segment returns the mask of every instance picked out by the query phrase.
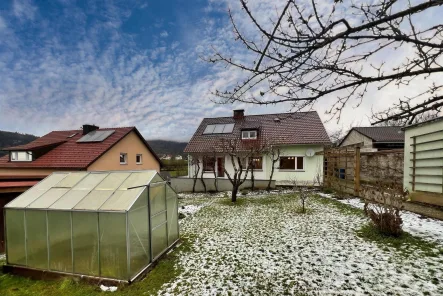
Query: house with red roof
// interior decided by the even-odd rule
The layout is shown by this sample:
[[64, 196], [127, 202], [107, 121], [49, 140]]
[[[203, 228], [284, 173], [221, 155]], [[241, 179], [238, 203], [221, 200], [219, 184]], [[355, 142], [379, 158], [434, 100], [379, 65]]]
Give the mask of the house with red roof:
[[[205, 178], [214, 178], [214, 172], [216, 178], [227, 178], [233, 175], [235, 166], [239, 169], [238, 160], [239, 158], [244, 170], [250, 163], [255, 180], [269, 180], [273, 166], [273, 179], [282, 184], [295, 181], [312, 183], [317, 176], [322, 176], [323, 168], [323, 156], [315, 152], [323, 151], [325, 145], [331, 145], [330, 139], [320, 118], [315, 111], [305, 112], [252, 115], [245, 115], [243, 110], [234, 110], [233, 117], [204, 118], [183, 152], [189, 154], [190, 161], [188, 161], [189, 171], [188, 177], [201, 176]], [[249, 172], [247, 179], [253, 175]], [[232, 155], [235, 155], [233, 163]], [[273, 150], [274, 156], [270, 155]]]
[[3, 206], [21, 193], [25, 191], [53, 172], [58, 171], [93, 171], [126, 170], [156, 170], [160, 173], [161, 161], [135, 127], [102, 128], [92, 125], [84, 125], [81, 130], [53, 131], [27, 144], [13, 147], [3, 148], [8, 154], [0, 158], [0, 251], [2, 250], [3, 234]]

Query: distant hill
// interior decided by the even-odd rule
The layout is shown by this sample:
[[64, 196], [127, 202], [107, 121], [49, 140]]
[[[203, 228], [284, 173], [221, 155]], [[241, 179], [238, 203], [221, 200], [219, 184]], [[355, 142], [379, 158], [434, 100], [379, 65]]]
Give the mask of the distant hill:
[[179, 142], [163, 140], [146, 140], [150, 146], [155, 152], [158, 156], [162, 156], [164, 154], [176, 155], [180, 155], [185, 156], [184, 150], [187, 144], [186, 142]]
[[[8, 147], [21, 145], [26, 144], [38, 138], [38, 137], [34, 136], [34, 135], [18, 133], [16, 132], [0, 131], [0, 149], [3, 148]], [[5, 155], [8, 153], [5, 151], [0, 151], [0, 157]]]

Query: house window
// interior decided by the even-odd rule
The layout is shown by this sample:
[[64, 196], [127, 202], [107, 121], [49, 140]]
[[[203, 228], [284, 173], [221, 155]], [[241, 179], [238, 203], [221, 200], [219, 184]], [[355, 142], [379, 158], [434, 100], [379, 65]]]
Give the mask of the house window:
[[242, 139], [256, 139], [257, 137], [257, 131], [255, 130], [251, 130], [249, 131], [242, 131]]
[[26, 152], [26, 160], [28, 161], [32, 161], [32, 152]]
[[304, 170], [304, 157], [298, 156], [289, 156], [285, 157], [280, 157], [280, 170]]
[[10, 152], [11, 154], [11, 161], [32, 161], [32, 152], [26, 151], [16, 151], [14, 152]]
[[120, 153], [120, 164], [127, 164], [127, 153]]
[[16, 159], [17, 161], [17, 152], [11, 152], [11, 160], [15, 161]]
[[262, 170], [263, 168], [263, 158], [261, 157], [252, 157], [251, 161], [253, 169], [256, 170]]
[[136, 164], [142, 164], [142, 154], [137, 154], [136, 157]]
[[213, 171], [215, 167], [215, 158], [213, 157], [204, 157], [203, 160], [203, 170], [206, 172], [213, 172]]

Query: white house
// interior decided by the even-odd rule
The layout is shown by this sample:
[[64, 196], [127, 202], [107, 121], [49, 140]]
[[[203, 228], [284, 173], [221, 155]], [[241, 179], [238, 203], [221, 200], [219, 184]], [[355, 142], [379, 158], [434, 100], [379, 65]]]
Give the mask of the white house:
[[272, 162], [268, 152], [270, 147], [280, 151], [280, 157], [274, 165], [273, 179], [281, 184], [290, 181], [312, 182], [318, 176], [322, 176], [323, 170], [323, 156], [315, 153], [322, 151], [325, 145], [331, 145], [329, 137], [317, 112], [305, 112], [253, 115], [244, 116], [244, 110], [234, 110], [233, 117], [204, 118], [194, 135], [186, 147], [184, 152], [190, 155], [188, 164], [189, 168], [188, 178], [194, 176], [197, 166], [194, 164], [198, 161], [200, 167], [199, 177], [202, 173], [204, 178], [214, 178], [214, 167], [216, 178], [227, 178], [225, 169], [231, 176], [234, 170], [231, 157], [227, 151], [231, 149], [243, 157], [249, 155], [247, 163], [252, 156], [254, 165], [254, 178], [264, 180], [269, 179], [272, 168]]
[[175, 158], [175, 160], [182, 160], [183, 159], [181, 155], [176, 155]]
[[350, 146], [351, 145], [360, 144], [361, 150], [363, 152], [372, 152], [384, 150], [400, 149], [404, 149], [404, 133], [401, 127], [397, 126], [374, 126], [370, 127], [356, 127], [352, 128], [339, 144], [340, 147]]

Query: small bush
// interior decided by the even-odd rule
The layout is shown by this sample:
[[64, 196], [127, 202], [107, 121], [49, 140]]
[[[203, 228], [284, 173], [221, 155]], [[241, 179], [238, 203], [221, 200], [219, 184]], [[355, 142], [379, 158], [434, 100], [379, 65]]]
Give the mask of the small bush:
[[241, 194], [245, 196], [246, 195], [250, 192], [248, 191], [250, 190], [245, 189], [241, 190]]
[[400, 216], [400, 212], [398, 208], [392, 211], [387, 210], [381, 206], [378, 206], [379, 209], [383, 209], [378, 211], [374, 208], [370, 208], [368, 203], [366, 203], [364, 209], [365, 213], [371, 220], [374, 226], [382, 233], [386, 235], [400, 236], [402, 232], [402, 219]]

